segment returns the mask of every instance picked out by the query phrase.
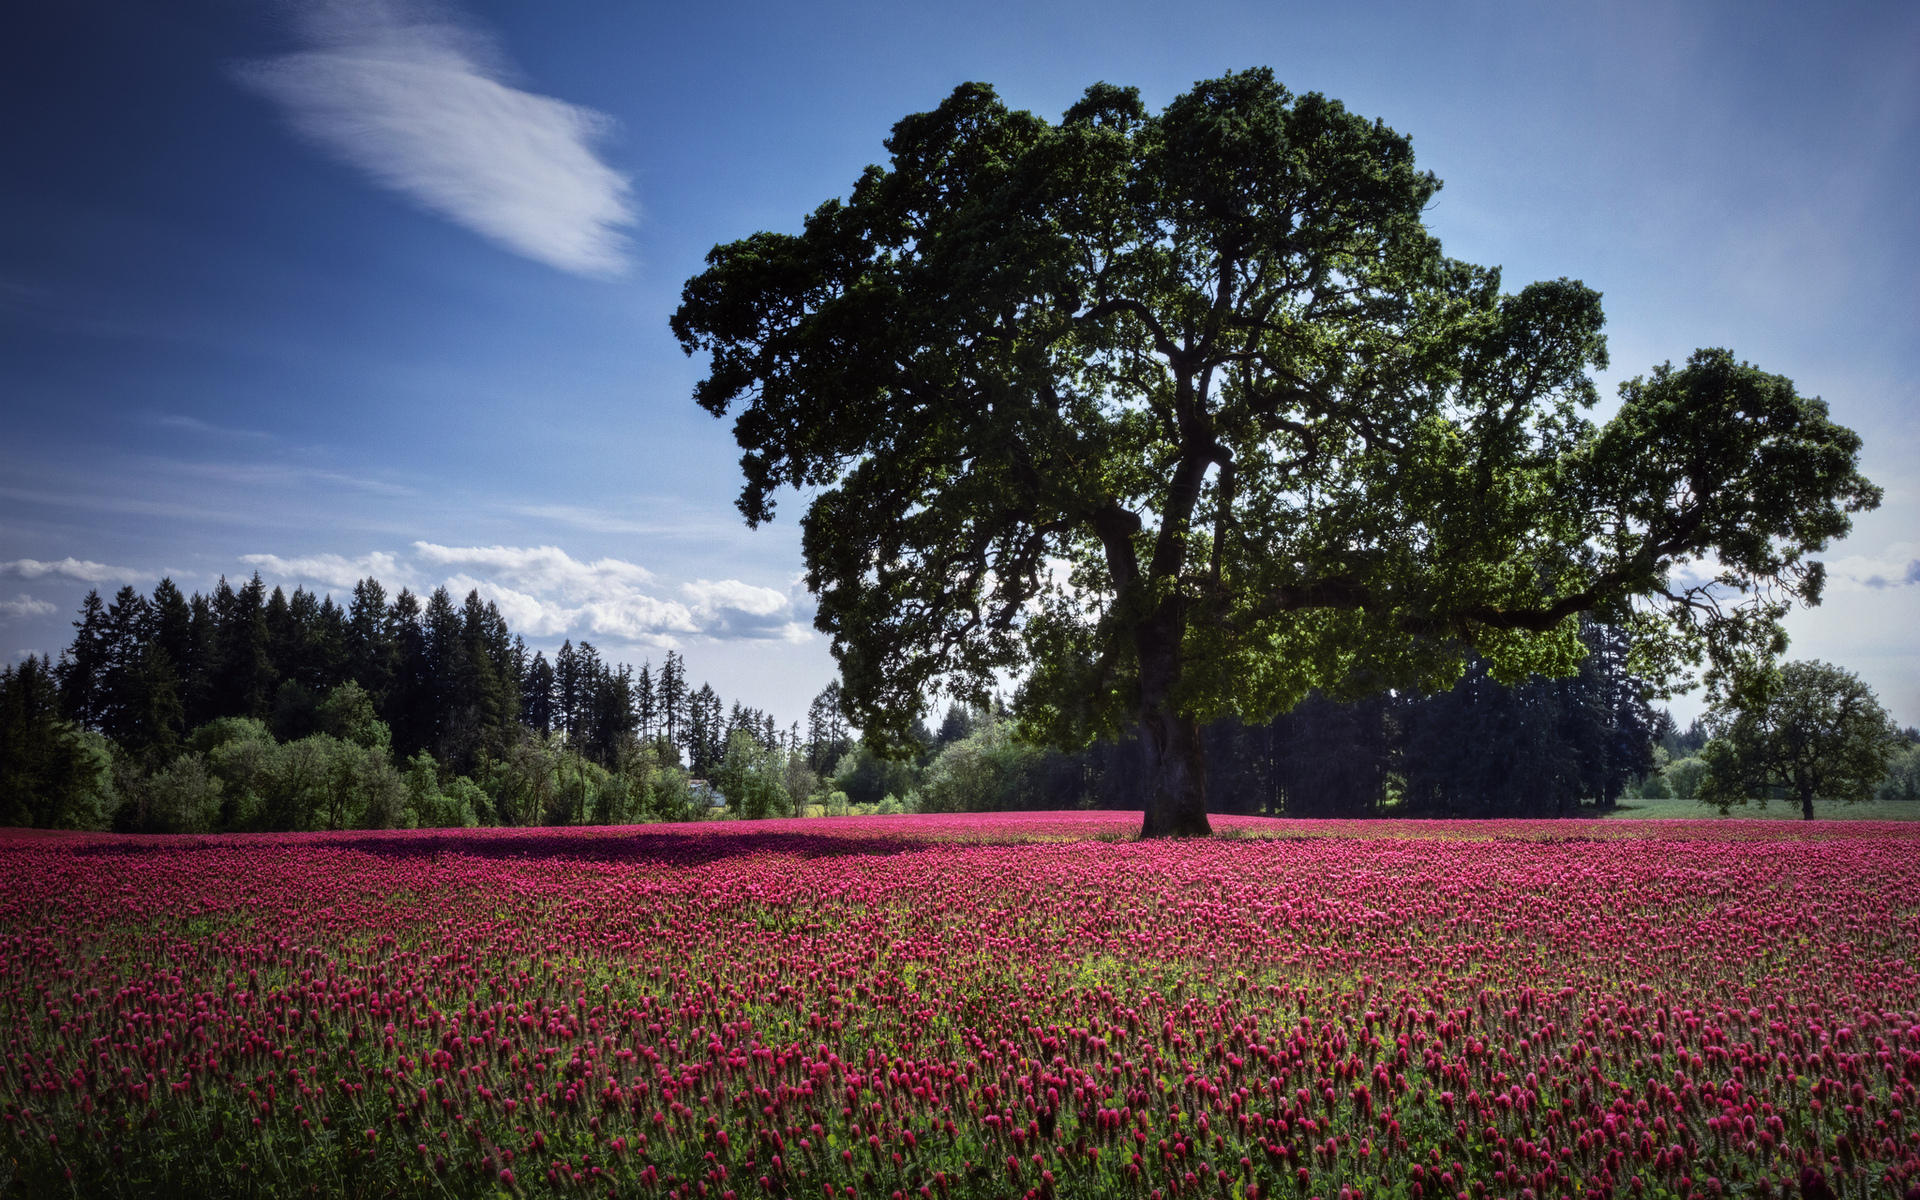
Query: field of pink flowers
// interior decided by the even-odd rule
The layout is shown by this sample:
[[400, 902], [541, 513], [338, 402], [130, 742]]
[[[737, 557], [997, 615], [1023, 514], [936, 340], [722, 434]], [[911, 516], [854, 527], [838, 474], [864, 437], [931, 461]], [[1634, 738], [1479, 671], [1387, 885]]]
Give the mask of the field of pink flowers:
[[1138, 814], [1060, 813], [821, 820], [613, 829], [160, 838], [0, 834], [0, 1004], [6, 1043], [0, 1086], [0, 1195], [599, 1195], [655, 1197], [1292, 1197], [1303, 1200], [1899, 1198], [1920, 1182], [1920, 825], [1853, 822], [1287, 822], [1221, 818], [1227, 836], [1205, 842], [1137, 843]]

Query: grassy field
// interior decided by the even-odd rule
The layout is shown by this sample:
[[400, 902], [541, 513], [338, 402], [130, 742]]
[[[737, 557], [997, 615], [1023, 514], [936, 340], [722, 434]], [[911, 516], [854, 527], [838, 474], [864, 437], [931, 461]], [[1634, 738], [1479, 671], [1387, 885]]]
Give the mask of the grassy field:
[[[1856, 820], [1905, 821], [1920, 820], [1920, 802], [1904, 801], [1873, 801], [1851, 804], [1815, 801], [1815, 815], [1817, 820]], [[1637, 799], [1622, 801], [1615, 809], [1602, 815], [1609, 818], [1642, 819], [1706, 819], [1719, 817], [1717, 810], [1693, 800], [1665, 799]], [[1754, 805], [1735, 807], [1727, 819], [1800, 820], [1801, 816], [1798, 805], [1790, 802], [1769, 802], [1764, 809]]]

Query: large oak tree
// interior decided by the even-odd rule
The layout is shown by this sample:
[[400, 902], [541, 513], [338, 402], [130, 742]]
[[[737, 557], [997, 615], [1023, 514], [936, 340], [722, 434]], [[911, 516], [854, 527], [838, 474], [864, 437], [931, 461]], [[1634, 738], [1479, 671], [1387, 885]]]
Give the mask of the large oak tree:
[[1408, 138], [1317, 94], [1291, 95], [1263, 69], [1203, 82], [1151, 115], [1133, 90], [1098, 83], [1056, 123], [1004, 107], [986, 84], [963, 84], [935, 111], [905, 117], [845, 201], [828, 200], [793, 234], [763, 232], [713, 249], [672, 321], [684, 349], [712, 354], [695, 399], [717, 417], [733, 410], [746, 482], [738, 504], [750, 525], [771, 519], [783, 487], [813, 494], [802, 524], [809, 584], [842, 669], [847, 710], [877, 742], [903, 741], [932, 689], [979, 695], [997, 679], [1020, 678], [1016, 709], [1029, 733], [1069, 745], [1134, 726], [1149, 752], [1147, 835], [1207, 833], [1200, 722], [1230, 712], [1256, 717], [1287, 709], [1313, 685], [1339, 696], [1385, 687], [1446, 687], [1476, 649], [1504, 680], [1572, 673], [1581, 652], [1577, 614], [1588, 611], [1634, 629], [1638, 672], [1664, 679], [1699, 663], [1778, 653], [1786, 604], [1818, 601], [1822, 572], [1807, 558], [1879, 496], [1855, 468], [1859, 439], [1785, 381], [1711, 350], [1625, 386], [1620, 413], [1601, 427], [1582, 416], [1598, 397], [1587, 370], [1606, 365], [1599, 295], [1568, 279], [1502, 292], [1499, 272], [1447, 258], [1421, 219], [1440, 182], [1416, 168]]

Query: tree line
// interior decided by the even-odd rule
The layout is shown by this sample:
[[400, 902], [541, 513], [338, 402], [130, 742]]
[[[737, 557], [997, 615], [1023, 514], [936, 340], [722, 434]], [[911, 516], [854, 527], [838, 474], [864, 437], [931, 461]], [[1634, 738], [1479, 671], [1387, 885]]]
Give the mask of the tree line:
[[[31, 658], [0, 673], [0, 824], [144, 831], [191, 831], [597, 823], [870, 813], [1143, 807], [1147, 768], [1135, 733], [1067, 753], [1027, 739], [1002, 703], [951, 704], [936, 728], [913, 724], [914, 753], [881, 756], [849, 726], [838, 681], [822, 689], [801, 721], [781, 730], [769, 714], [691, 685], [678, 652], [636, 668], [608, 663], [589, 642], [531, 654], [494, 606], [472, 592], [460, 606], [441, 588], [424, 600], [363, 579], [346, 607], [304, 590], [268, 592], [258, 578], [188, 598], [165, 579], [147, 597], [125, 587], [109, 602], [90, 592], [61, 659]], [[1261, 722], [1227, 716], [1204, 725], [1209, 811], [1296, 817], [1564, 817], [1634, 799], [1673, 796], [1726, 807], [1752, 800], [1914, 798], [1920, 791], [1915, 731], [1900, 735], [1856, 679], [1823, 664], [1788, 664], [1768, 698], [1786, 717], [1722, 705], [1684, 732], [1646, 700], [1648, 686], [1628, 669], [1626, 632], [1589, 619], [1579, 631], [1586, 652], [1573, 676], [1505, 685], [1476, 657], [1453, 687], [1433, 695], [1377, 690], [1356, 679], [1347, 695], [1313, 692], [1287, 712]], [[1802, 727], [1819, 717], [1813, 695], [1843, 698], [1855, 731], [1814, 762]]]
[[364, 826], [688, 819], [712, 808], [702, 778], [722, 772], [731, 741], [742, 737], [761, 750], [820, 763], [833, 749], [820, 738], [846, 739], [845, 723], [814, 708], [807, 729], [779, 729], [770, 714], [690, 683], [684, 658], [671, 650], [659, 666], [611, 664], [588, 642], [566, 642], [550, 659], [513, 633], [496, 605], [472, 592], [460, 603], [443, 587], [422, 598], [404, 588], [392, 596], [372, 577], [358, 582], [345, 606], [302, 588], [268, 590], [258, 575], [235, 586], [223, 577], [210, 593], [189, 595], [165, 578], [148, 595], [124, 586], [110, 600], [91, 590], [81, 605], [73, 641], [55, 662], [42, 655], [6, 669], [0, 690], [0, 823], [133, 829], [332, 828]]
[[332, 690], [351, 680], [367, 693], [400, 758], [425, 750], [459, 773], [524, 730], [562, 734], [587, 757], [605, 766], [626, 737], [661, 741], [686, 756], [697, 774], [719, 759], [730, 731], [744, 727], [771, 741], [777, 732], [769, 714], [736, 703], [728, 711], [711, 685], [691, 688], [682, 656], [670, 651], [660, 668], [608, 664], [590, 642], [564, 643], [551, 660], [512, 633], [496, 605], [473, 591], [459, 604], [443, 586], [422, 599], [405, 588], [391, 598], [375, 578], [360, 580], [345, 606], [303, 588], [267, 590], [257, 574], [236, 589], [223, 577], [210, 594], [186, 596], [167, 578], [147, 597], [126, 586], [110, 601], [91, 591], [82, 604], [74, 641], [54, 667], [63, 716], [136, 754], [169, 753], [189, 732], [223, 716], [259, 719], [280, 738], [297, 738], [316, 731], [320, 703]]
[[[1625, 632], [1589, 621], [1580, 631], [1587, 652], [1574, 676], [1506, 685], [1493, 678], [1487, 661], [1475, 658], [1452, 688], [1435, 694], [1372, 691], [1362, 679], [1353, 683], [1354, 698], [1314, 691], [1288, 711], [1263, 722], [1222, 717], [1200, 727], [1208, 765], [1205, 787], [1209, 812], [1298, 817], [1563, 817], [1612, 805], [1653, 768], [1661, 718], [1645, 699], [1646, 687], [1627, 669]], [[1074, 754], [1040, 748], [1017, 738], [1013, 719], [1002, 710], [954, 707], [933, 739], [936, 749], [916, 782], [918, 806], [927, 811], [1083, 807], [1139, 810], [1146, 803], [1146, 749], [1136, 735], [1103, 741]]]

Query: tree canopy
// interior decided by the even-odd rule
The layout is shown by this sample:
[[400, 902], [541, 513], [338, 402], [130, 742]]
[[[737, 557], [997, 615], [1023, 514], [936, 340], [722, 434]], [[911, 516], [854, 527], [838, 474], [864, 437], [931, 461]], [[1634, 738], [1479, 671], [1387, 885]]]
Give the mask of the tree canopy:
[[1869, 799], [1886, 777], [1889, 760], [1905, 739], [1868, 686], [1854, 674], [1825, 662], [1799, 661], [1749, 678], [1708, 718], [1713, 737], [1700, 752], [1706, 767], [1699, 798], [1725, 811], [1756, 798], [1764, 805], [1770, 792], [1779, 790], [1800, 806], [1805, 820], [1814, 820], [1814, 799], [1849, 802]]
[[1005, 107], [987, 84], [965, 83], [935, 110], [903, 118], [845, 200], [828, 200], [793, 234], [763, 232], [714, 248], [672, 320], [684, 349], [712, 355], [694, 398], [717, 417], [735, 410], [747, 522], [771, 520], [781, 488], [815, 492], [802, 523], [808, 581], [842, 669], [846, 710], [877, 744], [901, 743], [934, 689], [979, 698], [1008, 673], [1022, 679], [1014, 708], [1027, 732], [1068, 746], [1134, 726], [1148, 750], [1147, 834], [1206, 833], [1202, 720], [1284, 711], [1315, 686], [1334, 696], [1449, 686], [1475, 651], [1503, 682], [1576, 670], [1582, 611], [1630, 628], [1639, 673], [1670, 680], [1706, 658], [1722, 665], [1778, 653], [1786, 604], [1819, 600], [1818, 550], [1879, 494], [1855, 469], [1859, 439], [1786, 381], [1713, 349], [1624, 386], [1619, 414], [1599, 427], [1582, 414], [1598, 399], [1587, 370], [1607, 363], [1599, 294], [1566, 278], [1504, 293], [1499, 272], [1446, 257], [1421, 218], [1441, 183], [1415, 165], [1410, 139], [1319, 94], [1292, 94], [1260, 68], [1205, 81], [1151, 114], [1135, 90], [1097, 83], [1055, 123]]

